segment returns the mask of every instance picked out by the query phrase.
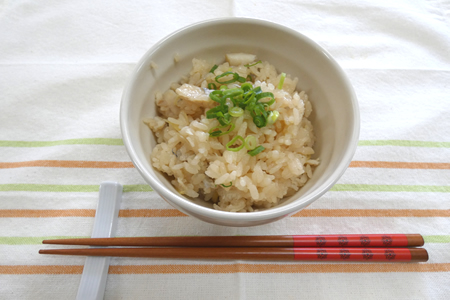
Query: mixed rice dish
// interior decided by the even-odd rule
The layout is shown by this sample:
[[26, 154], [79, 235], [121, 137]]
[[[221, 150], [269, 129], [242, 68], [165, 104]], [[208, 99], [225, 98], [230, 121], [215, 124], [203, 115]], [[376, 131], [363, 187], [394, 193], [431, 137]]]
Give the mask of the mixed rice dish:
[[315, 138], [312, 125], [308, 118], [313, 110], [305, 91], [295, 91], [298, 79], [277, 71], [274, 66], [265, 61], [257, 61], [256, 55], [241, 53], [226, 54], [226, 62], [217, 66], [200, 59], [193, 59], [193, 66], [189, 75], [177, 83], [173, 83], [167, 91], [156, 93], [156, 104], [160, 115], [144, 120], [154, 134], [158, 143], [151, 153], [150, 161], [154, 168], [168, 175], [175, 189], [181, 194], [194, 198], [199, 198], [212, 202], [215, 209], [233, 212], [250, 212], [275, 206], [284, 198], [298, 191], [312, 176], [313, 170], [319, 163], [319, 159], [312, 159]]

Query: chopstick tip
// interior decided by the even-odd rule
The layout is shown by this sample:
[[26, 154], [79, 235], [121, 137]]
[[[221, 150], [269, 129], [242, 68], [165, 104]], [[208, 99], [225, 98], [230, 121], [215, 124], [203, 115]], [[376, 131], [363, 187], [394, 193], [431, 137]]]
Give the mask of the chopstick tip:
[[42, 244], [57, 244], [61, 242], [61, 240], [44, 240], [43, 239]]

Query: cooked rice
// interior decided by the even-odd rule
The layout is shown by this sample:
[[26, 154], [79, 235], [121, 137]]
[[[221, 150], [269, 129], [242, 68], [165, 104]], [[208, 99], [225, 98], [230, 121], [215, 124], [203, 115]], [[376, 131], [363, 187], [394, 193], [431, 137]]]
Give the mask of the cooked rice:
[[[264, 62], [248, 68], [243, 64], [232, 66], [227, 62], [220, 64], [214, 73], [209, 73], [213, 65], [203, 60], [193, 58], [193, 67], [188, 77], [184, 78], [178, 83], [173, 83], [165, 93], [156, 93], [156, 102], [160, 115], [144, 121], [154, 133], [158, 144], [151, 153], [151, 163], [158, 170], [167, 174], [172, 178], [171, 182], [180, 193], [193, 198], [199, 197], [212, 202], [215, 209], [233, 212], [249, 212], [278, 205], [281, 199], [298, 191], [312, 176], [313, 168], [319, 164], [318, 159], [312, 159], [314, 139], [313, 126], [308, 119], [312, 110], [307, 94], [303, 91], [295, 91], [298, 79], [286, 76], [282, 89], [277, 89], [281, 76], [273, 65]], [[228, 134], [218, 137], [210, 137], [209, 131], [220, 124], [216, 119], [206, 119], [205, 112], [218, 104], [208, 98], [209, 91], [207, 87], [208, 83], [215, 82], [215, 76], [228, 71], [236, 72], [243, 77], [252, 76], [254, 87], [260, 86], [263, 92], [273, 92], [276, 102], [269, 108], [280, 113], [278, 120], [272, 125], [261, 128], [256, 127], [249, 113], [245, 112], [243, 116], [234, 119], [236, 125], [234, 130]], [[237, 152], [227, 151], [225, 145], [236, 135], [246, 136], [253, 135], [266, 150], [255, 156], [250, 156], [245, 147]], [[238, 87], [238, 83], [230, 83], [229, 88]]]
[[179, 53], [175, 53], [174, 56], [174, 62], [177, 63], [179, 62], [180, 58], [180, 57]]

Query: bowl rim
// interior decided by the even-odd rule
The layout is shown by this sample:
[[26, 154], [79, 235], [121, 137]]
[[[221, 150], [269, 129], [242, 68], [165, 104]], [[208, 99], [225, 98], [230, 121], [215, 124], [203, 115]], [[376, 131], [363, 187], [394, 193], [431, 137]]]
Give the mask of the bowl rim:
[[[269, 21], [260, 19], [241, 17], [228, 17], [211, 19], [191, 24], [176, 30], [159, 41], [149, 49], [145, 53], [137, 63], [123, 90], [120, 107], [120, 126], [124, 145], [133, 163], [146, 182], [162, 197], [171, 201], [176, 208], [190, 214], [196, 214], [224, 221], [241, 221], [252, 222], [279, 218], [296, 213], [326, 193], [342, 176], [348, 167], [356, 151], [360, 130], [360, 112], [356, 94], [348, 77], [342, 68], [330, 54], [316, 42], [303, 34], [291, 28]], [[349, 145], [341, 161], [326, 180], [300, 202], [295, 201], [282, 206], [260, 211], [241, 213], [222, 211], [202, 206], [190, 201], [171, 191], [145, 170], [147, 162], [140, 161], [132, 146], [127, 119], [132, 90], [135, 81], [145, 64], [154, 52], [164, 43], [188, 31], [196, 30], [206, 26], [225, 24], [236, 23], [249, 24], [273, 28], [291, 35], [306, 42], [317, 51], [322, 53], [342, 79], [345, 86], [349, 93], [352, 105], [353, 119], [353, 126]]]

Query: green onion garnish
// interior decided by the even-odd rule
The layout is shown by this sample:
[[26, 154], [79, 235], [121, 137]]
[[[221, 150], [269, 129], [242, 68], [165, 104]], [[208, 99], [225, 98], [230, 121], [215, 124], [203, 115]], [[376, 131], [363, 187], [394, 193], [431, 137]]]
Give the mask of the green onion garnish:
[[246, 82], [246, 78], [242, 77], [239, 76], [237, 80], [238, 81], [241, 83], [245, 83]]
[[[275, 103], [275, 98], [273, 93], [262, 91], [261, 87], [253, 87], [252, 83], [245, 82], [245, 79], [235, 72], [228, 71], [215, 77], [217, 83], [222, 84], [218, 90], [216, 89], [209, 94], [210, 99], [220, 104], [205, 112], [208, 119], [217, 119], [220, 125], [210, 130], [210, 137], [218, 137], [232, 132], [236, 128], [232, 118], [243, 116], [244, 110], [248, 111], [255, 125], [260, 128], [273, 124], [278, 118], [280, 114], [275, 110], [270, 112], [269, 107]], [[261, 146], [257, 146], [257, 139], [251, 135], [245, 139], [237, 134], [230, 142], [226, 144], [226, 149], [230, 151], [238, 151], [245, 146], [249, 151], [249, 155], [254, 156], [266, 149]], [[225, 84], [231, 83], [236, 81], [243, 83], [240, 87], [228, 89]], [[219, 79], [232, 75], [232, 79], [222, 81]], [[216, 85], [209, 84], [208, 88], [212, 87], [217, 88]], [[241, 142], [238, 146], [234, 146], [239, 139]], [[230, 100], [232, 103], [232, 108], [227, 105]], [[222, 132], [221, 128], [229, 128]], [[284, 74], [281, 79], [285, 78]]]
[[220, 112], [221, 115], [218, 114], [219, 117], [217, 119], [222, 126], [226, 126], [230, 124], [231, 122], [231, 116], [228, 112], [224, 114], [223, 114]]
[[263, 92], [265, 93], [261, 93], [256, 96], [256, 100], [260, 100], [266, 98], [271, 98], [270, 101], [269, 101], [265, 103], [269, 106], [272, 105], [275, 101], [275, 99], [273, 93], [267, 92]]
[[242, 108], [238, 107], [234, 107], [229, 110], [229, 114], [233, 117], [239, 117], [243, 115], [244, 111]]
[[241, 89], [245, 92], [248, 92], [249, 91], [253, 88], [252, 84], [248, 83], [244, 83], [241, 85]]
[[254, 91], [250, 91], [245, 95], [244, 100], [243, 104], [245, 109], [246, 108], [248, 107], [248, 110], [252, 110], [251, 109], [254, 105], [255, 102], [256, 104], [256, 98], [255, 100], [256, 94], [255, 95]]
[[255, 116], [254, 118], [253, 116], [253, 121], [258, 128], [261, 128], [266, 126], [267, 122], [265, 118], [263, 117], [265, 116]]
[[235, 88], [231, 89], [227, 89], [227, 90], [223, 92], [223, 97], [226, 98], [230, 98], [238, 96], [243, 94], [245, 92], [241, 89], [243, 88]]
[[248, 152], [249, 155], [254, 156], [260, 153], [266, 149], [262, 146], [258, 146], [258, 147]]
[[[239, 76], [239, 74], [232, 72], [228, 71], [223, 73], [222, 74], [215, 77], [216, 82], [222, 84], [227, 84], [232, 83], [238, 80]], [[224, 77], [229, 75], [233, 75], [233, 79], [228, 80], [224, 81], [220, 81], [218, 80]]]
[[251, 74], [247, 75], [246, 80], [249, 81], [253, 81], [253, 79], [251, 75], [249, 75]]
[[251, 135], [250, 135], [245, 138], [245, 145], [246, 149], [251, 150], [255, 149], [257, 145], [257, 140], [255, 136]]
[[254, 94], [258, 94], [262, 93], [261, 87], [257, 86], [259, 87], [256, 87], [253, 91], [256, 93]]
[[[222, 74], [215, 77], [216, 82], [222, 84], [227, 84], [232, 83], [237, 81], [241, 83], [245, 83], [246, 82], [246, 78], [240, 76], [238, 73], [229, 71], [228, 72], [222, 73]], [[220, 81], [218, 80], [226, 76], [230, 76], [228, 75], [233, 75], [233, 78], [229, 80], [224, 81]]]
[[[230, 151], [236, 152], [242, 149], [243, 148], [245, 143], [244, 138], [239, 135], [236, 135], [231, 141], [226, 144], [226, 149]], [[233, 146], [236, 142], [238, 140], [240, 140], [242, 142], [241, 145], [240, 145], [236, 147], [230, 147]]]
[[209, 72], [210, 73], [214, 73], [214, 72], [218, 67], [218, 65], [214, 65]]
[[223, 91], [219, 90], [215, 90], [209, 94], [210, 99], [221, 104], [224, 104], [225, 100], [224, 98], [223, 100]]
[[276, 110], [269, 112], [268, 121], [268, 123], [269, 125], [274, 124], [276, 120], [277, 120], [279, 116], [279, 112]]
[[222, 117], [226, 114], [228, 113], [228, 106], [226, 105], [219, 105], [207, 111], [206, 114], [207, 119], [213, 119], [215, 118]]
[[[235, 125], [236, 124], [232, 123], [231, 124], [223, 126], [219, 126], [212, 128], [209, 132], [210, 136], [214, 137], [218, 137], [229, 133], [235, 129]], [[227, 131], [223, 132], [219, 129], [221, 128], [228, 127], [226, 126], [230, 126], [230, 127]]]
[[217, 85], [216, 87], [215, 83], [208, 83], [207, 88], [208, 86], [208, 89], [212, 90], [216, 90], [217, 89]]
[[256, 63], [244, 65], [244, 66], [248, 68], [256, 65], [260, 63], [262, 63], [262, 61], [260, 60], [256, 62]]
[[232, 182], [231, 181], [229, 185], [220, 184], [224, 187], [227, 188], [232, 186]]
[[283, 86], [285, 78], [286, 78], [286, 73], [281, 73], [280, 82], [279, 80], [278, 89], [280, 89], [281, 90]]

